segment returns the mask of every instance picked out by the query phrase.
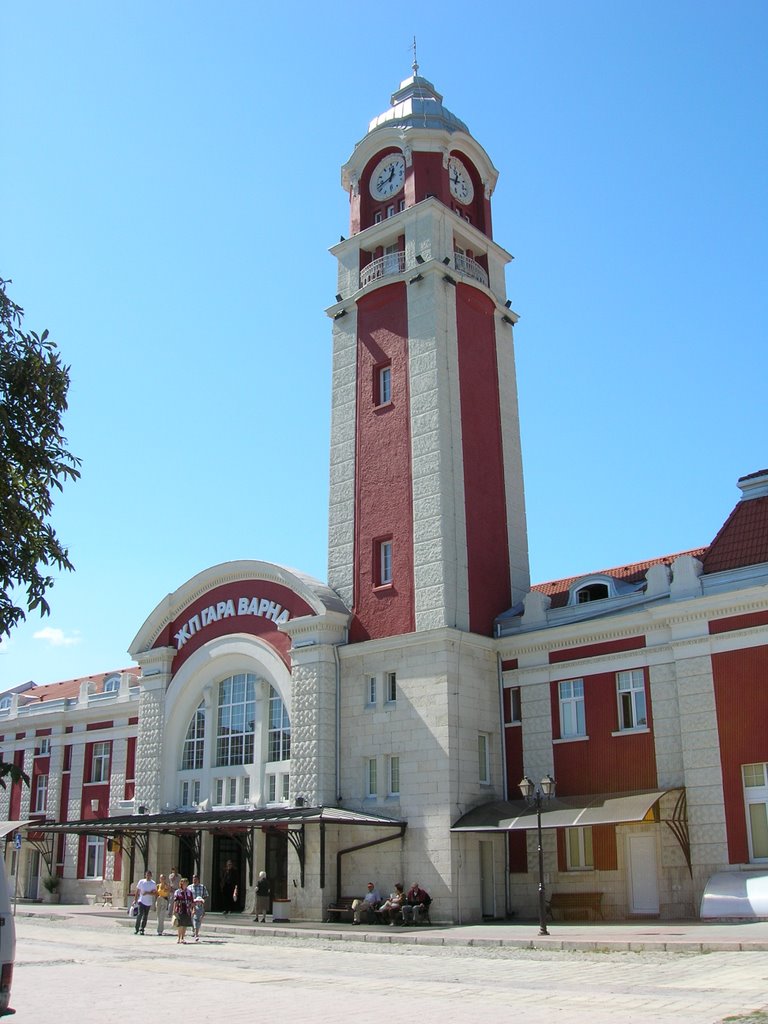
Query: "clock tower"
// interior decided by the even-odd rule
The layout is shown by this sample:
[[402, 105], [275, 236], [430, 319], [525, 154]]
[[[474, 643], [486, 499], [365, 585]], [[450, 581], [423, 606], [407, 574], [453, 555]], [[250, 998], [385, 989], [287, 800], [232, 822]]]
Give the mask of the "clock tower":
[[374, 120], [342, 170], [342, 184], [350, 196], [350, 236], [331, 249], [338, 262], [337, 302], [327, 312], [332, 317], [334, 346], [329, 535], [329, 582], [353, 611], [350, 641], [389, 637], [444, 627], [490, 635], [495, 616], [519, 601], [530, 587], [512, 330], [517, 319], [506, 297], [505, 267], [512, 257], [492, 240], [491, 198], [498, 174], [487, 154], [414, 64], [413, 73], [392, 96], [390, 108]]

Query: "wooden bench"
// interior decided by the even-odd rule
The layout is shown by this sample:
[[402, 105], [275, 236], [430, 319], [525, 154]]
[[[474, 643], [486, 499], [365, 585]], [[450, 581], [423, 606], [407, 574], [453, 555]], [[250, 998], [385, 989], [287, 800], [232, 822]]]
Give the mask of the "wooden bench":
[[336, 920], [352, 922], [353, 918], [352, 904], [356, 897], [340, 897], [339, 899], [329, 904], [326, 911], [326, 922], [332, 922]]
[[582, 918], [586, 913], [591, 911], [594, 919], [599, 916], [603, 920], [602, 903], [603, 892], [593, 892], [579, 891], [577, 892], [557, 892], [552, 894], [548, 901], [547, 906], [550, 916], [554, 918], [554, 912], [557, 911], [563, 914], [563, 919], [572, 914]]

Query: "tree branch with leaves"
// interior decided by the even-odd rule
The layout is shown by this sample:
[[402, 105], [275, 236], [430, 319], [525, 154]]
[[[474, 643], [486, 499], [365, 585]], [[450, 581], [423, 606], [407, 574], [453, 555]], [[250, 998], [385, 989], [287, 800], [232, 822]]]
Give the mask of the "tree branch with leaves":
[[63, 490], [64, 482], [80, 478], [80, 460], [69, 452], [62, 426], [70, 380], [69, 371], [46, 330], [40, 335], [22, 330], [24, 311], [7, 296], [6, 285], [11, 282], [0, 279], [0, 636], [7, 635], [35, 609], [43, 616], [51, 613], [46, 594], [54, 584], [53, 570], [73, 570], [67, 549], [60, 542], [50, 523], [54, 492]]

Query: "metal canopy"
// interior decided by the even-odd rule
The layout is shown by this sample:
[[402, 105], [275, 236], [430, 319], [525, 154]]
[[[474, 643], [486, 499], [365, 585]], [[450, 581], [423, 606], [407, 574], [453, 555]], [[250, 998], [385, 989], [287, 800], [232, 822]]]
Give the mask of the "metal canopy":
[[[230, 833], [254, 829], [307, 824], [377, 826], [400, 827], [403, 821], [331, 807], [292, 807], [267, 810], [177, 811], [167, 811], [151, 814], [137, 814], [55, 823], [35, 823], [35, 829], [40, 832], [97, 835], [107, 835], [155, 832], [219, 832]], [[18, 823], [7, 823], [17, 828]]]
[[[556, 797], [544, 802], [541, 809], [541, 824], [543, 829], [577, 827], [642, 821], [666, 793], [676, 790], [650, 790], [566, 797]], [[516, 801], [496, 801], [477, 807], [463, 815], [450, 829], [454, 832], [495, 832], [537, 829], [537, 810], [521, 800]]]

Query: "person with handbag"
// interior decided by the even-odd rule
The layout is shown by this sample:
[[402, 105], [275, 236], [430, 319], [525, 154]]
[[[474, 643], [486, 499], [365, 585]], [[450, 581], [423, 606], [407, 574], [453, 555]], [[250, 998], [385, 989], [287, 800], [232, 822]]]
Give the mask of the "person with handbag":
[[192, 891], [188, 886], [188, 879], [182, 877], [179, 887], [175, 892], [173, 905], [174, 915], [174, 921], [176, 925], [178, 934], [177, 943], [186, 944], [185, 934], [188, 927], [192, 927], [194, 907], [194, 896]]

